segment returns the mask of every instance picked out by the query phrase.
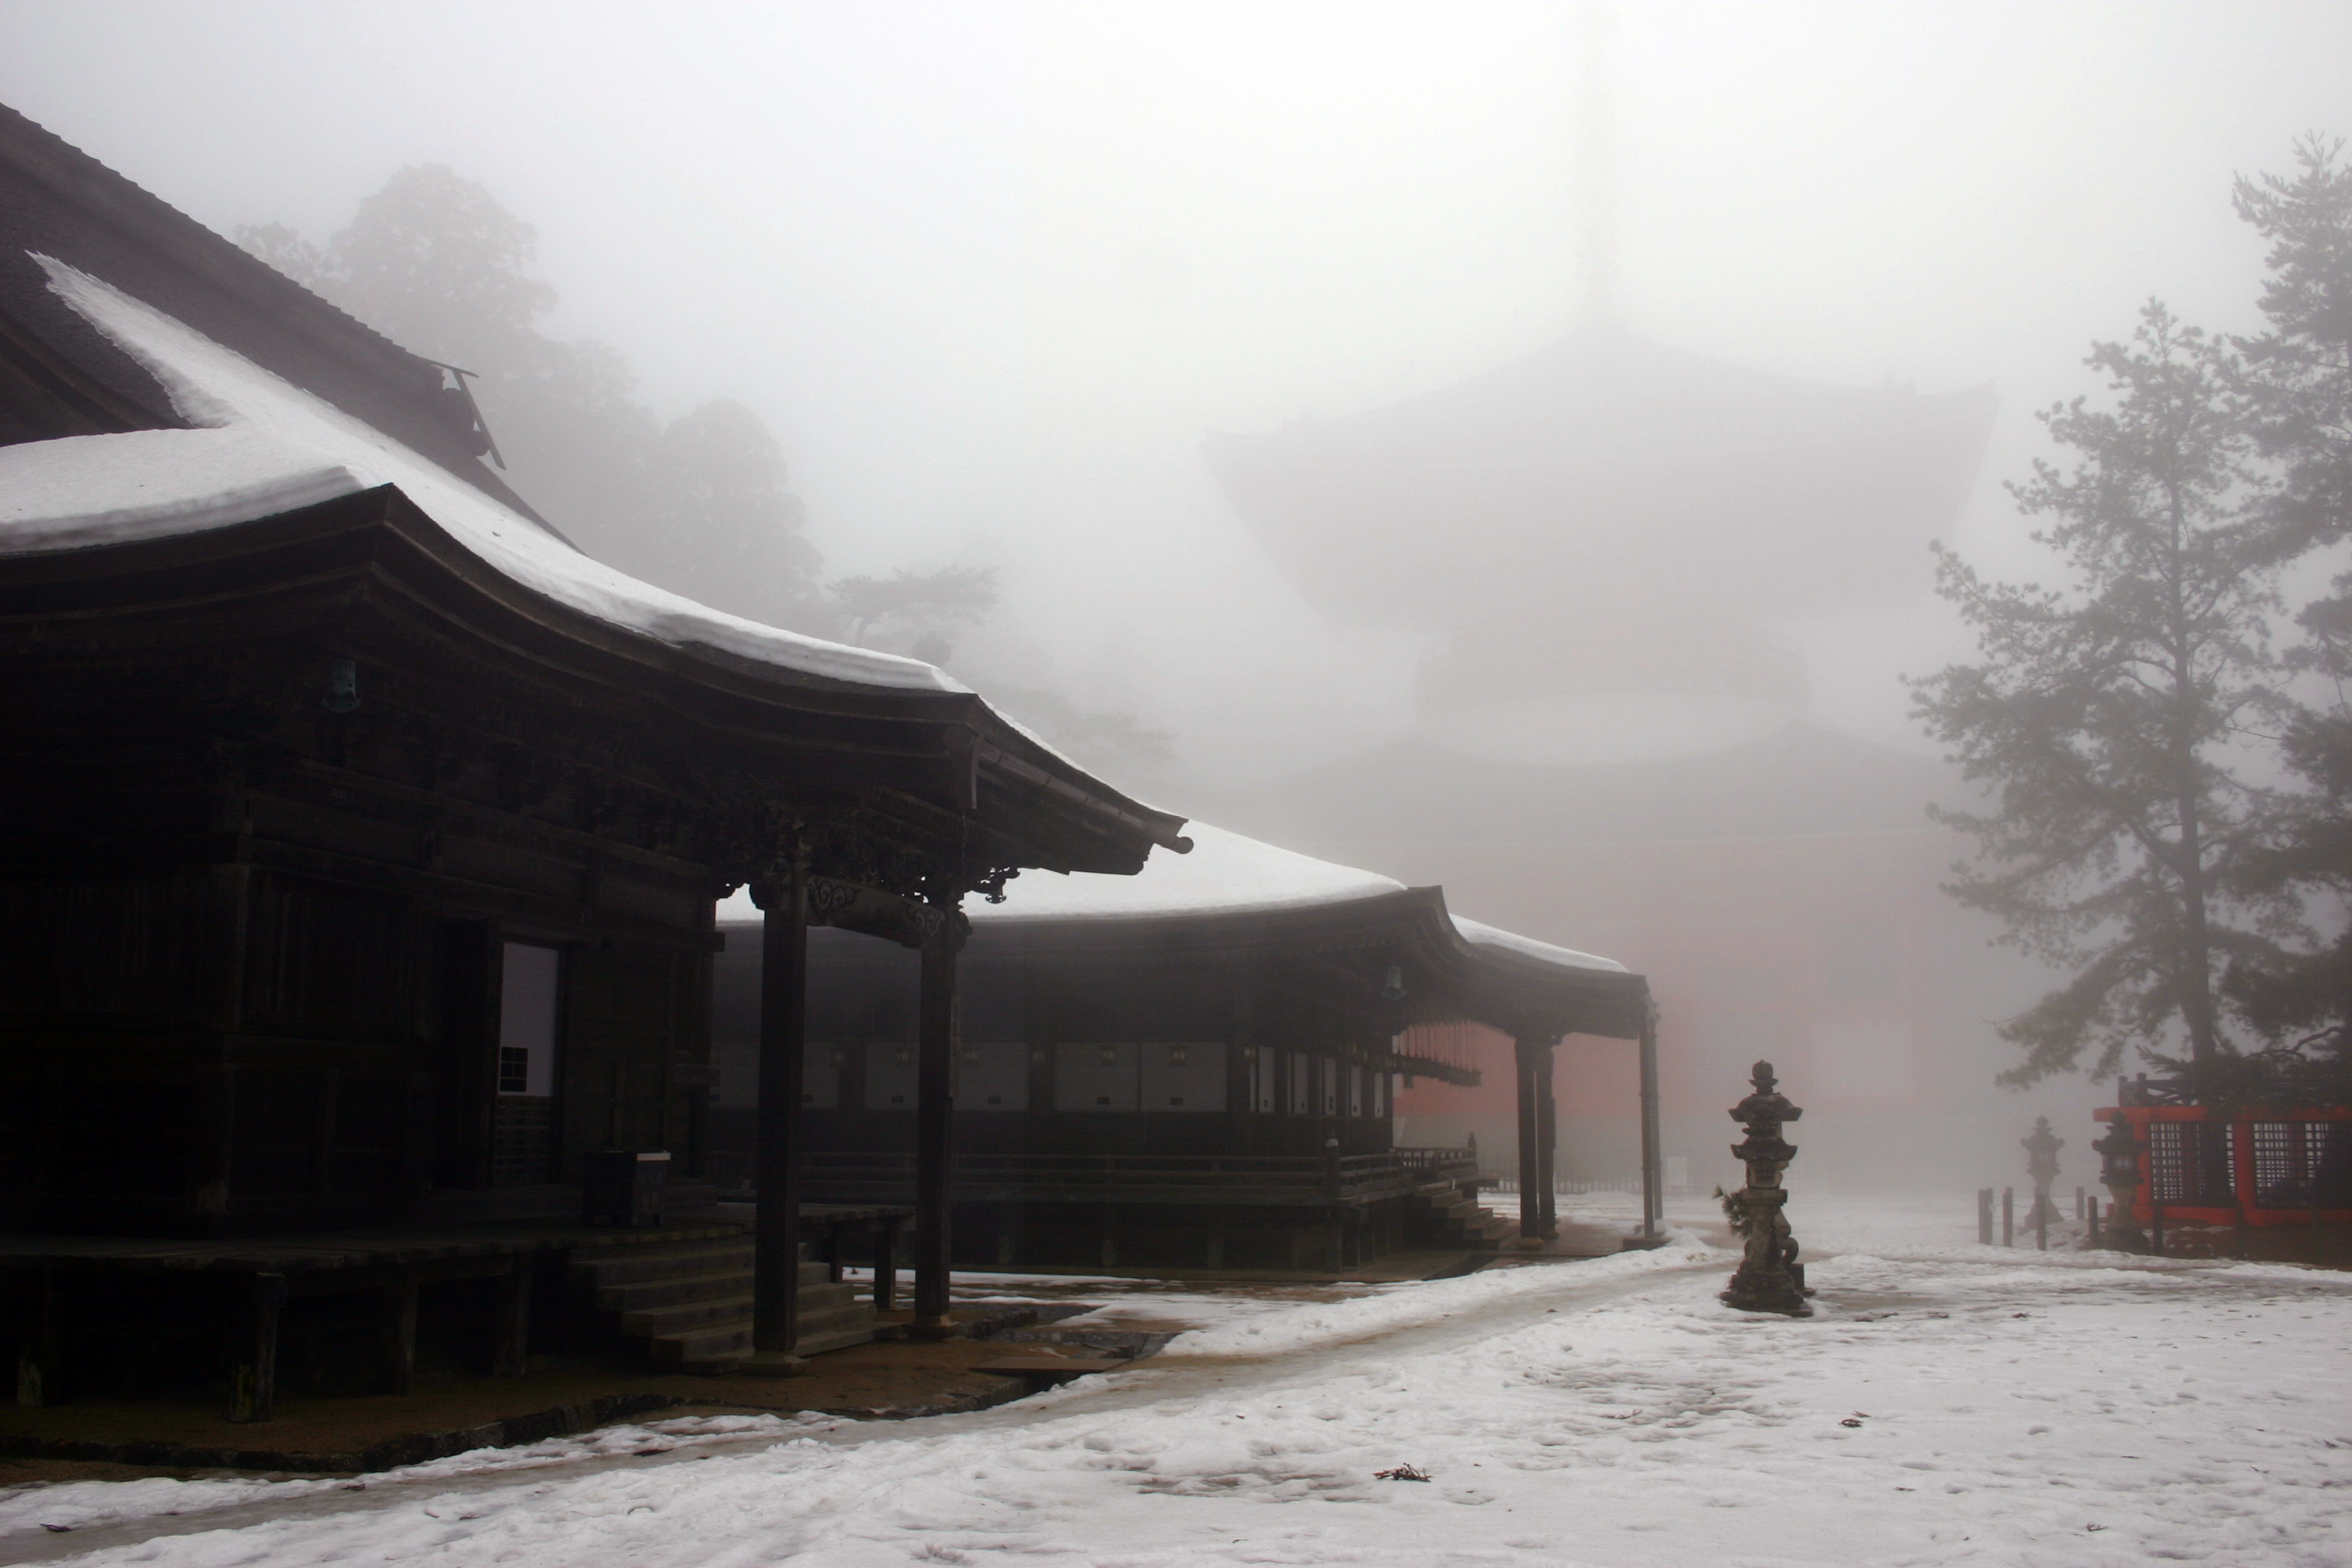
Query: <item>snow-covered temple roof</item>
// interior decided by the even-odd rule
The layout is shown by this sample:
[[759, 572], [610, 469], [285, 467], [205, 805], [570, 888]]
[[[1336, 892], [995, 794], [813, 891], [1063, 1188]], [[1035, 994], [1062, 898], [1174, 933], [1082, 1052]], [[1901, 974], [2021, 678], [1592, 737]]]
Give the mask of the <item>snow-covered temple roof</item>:
[[0, 447], [0, 553], [19, 554], [136, 542], [249, 521], [379, 485], [392, 484], [464, 546], [511, 580], [598, 620], [680, 648], [709, 648], [785, 671], [898, 689], [961, 692], [969, 689], [929, 664], [810, 637], [714, 610], [606, 567], [405, 445], [168, 315], [68, 264], [37, 255], [58, 297], [154, 377], [192, 428], [85, 436]]
[[1139, 876], [1118, 879], [1026, 874], [1007, 884], [1003, 904], [973, 904], [969, 912], [977, 924], [1081, 919], [1111, 920], [1193, 915], [1202, 916], [1314, 907], [1398, 892], [1405, 884], [1381, 875], [1325, 861], [1204, 824], [1188, 824], [1196, 847], [1189, 856], [1155, 861]]
[[[1325, 909], [1395, 898], [1416, 891], [1392, 878], [1316, 858], [1193, 819], [1186, 825], [1194, 849], [1183, 858], [1155, 857], [1134, 877], [1111, 878], [1030, 871], [1007, 883], [1003, 904], [969, 901], [965, 911], [978, 931], [1060, 925], [1112, 928], [1127, 922], [1204, 921]], [[1612, 960], [1543, 942], [1449, 912], [1453, 931], [1472, 951], [1563, 970], [1624, 975], [1625, 966]], [[719, 906], [721, 923], [758, 921], [761, 916], [747, 892], [740, 891]]]
[[1156, 847], [1182, 851], [1181, 821], [1098, 780], [932, 665], [758, 624], [634, 578], [581, 552], [480, 459], [488, 444], [470, 399], [447, 385], [446, 369], [404, 349], [20, 114], [0, 105], [0, 572], [37, 606], [70, 580], [127, 608], [191, 563], [205, 563], [232, 592], [279, 593], [289, 616], [302, 598], [353, 595], [372, 633], [417, 612], [567, 681], [603, 714], [612, 698], [686, 724], [730, 779], [744, 769], [845, 811], [858, 791], [879, 790], [926, 844], [979, 867], [1016, 864], [1129, 872]]
[[[1406, 885], [1385, 876], [1312, 858], [1195, 820], [1187, 825], [1195, 850], [1181, 859], [1160, 857], [1134, 878], [1108, 879], [1028, 873], [1006, 885], [1003, 904], [974, 904], [968, 911], [977, 926], [1081, 920], [1108, 921], [1205, 917], [1307, 909], [1403, 893]], [[1458, 915], [1450, 917], [1457, 933], [1474, 947], [1506, 952], [1558, 967], [1624, 973], [1624, 966], [1613, 961], [1531, 940]]]

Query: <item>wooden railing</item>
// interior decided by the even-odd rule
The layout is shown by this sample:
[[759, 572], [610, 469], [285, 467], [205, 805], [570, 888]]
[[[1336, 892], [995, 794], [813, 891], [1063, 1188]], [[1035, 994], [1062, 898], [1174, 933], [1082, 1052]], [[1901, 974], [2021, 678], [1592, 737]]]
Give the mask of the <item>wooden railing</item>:
[[[1211, 1202], [1255, 1206], [1351, 1205], [1403, 1195], [1439, 1175], [1475, 1176], [1469, 1150], [1413, 1150], [1360, 1155], [1319, 1156], [1119, 1154], [969, 1154], [956, 1159], [956, 1195], [965, 1200], [1087, 1203], [1166, 1203]], [[911, 1188], [915, 1158], [909, 1152], [812, 1152], [803, 1177], [812, 1194], [873, 1196]]]

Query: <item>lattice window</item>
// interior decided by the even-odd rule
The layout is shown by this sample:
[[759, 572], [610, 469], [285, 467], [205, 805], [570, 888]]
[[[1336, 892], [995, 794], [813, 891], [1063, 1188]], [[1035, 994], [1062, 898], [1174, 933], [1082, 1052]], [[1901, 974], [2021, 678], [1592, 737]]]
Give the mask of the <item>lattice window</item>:
[[2158, 1121], [2148, 1127], [2153, 1197], [2158, 1203], [2198, 1206], [2229, 1206], [2235, 1202], [2233, 1173], [2234, 1130], [2231, 1123]]
[[2295, 1207], [2317, 1203], [2325, 1206], [2342, 1206], [2346, 1196], [2346, 1167], [2352, 1163], [2352, 1127], [2336, 1121], [2258, 1121], [2252, 1125], [2256, 1203], [2263, 1207]]

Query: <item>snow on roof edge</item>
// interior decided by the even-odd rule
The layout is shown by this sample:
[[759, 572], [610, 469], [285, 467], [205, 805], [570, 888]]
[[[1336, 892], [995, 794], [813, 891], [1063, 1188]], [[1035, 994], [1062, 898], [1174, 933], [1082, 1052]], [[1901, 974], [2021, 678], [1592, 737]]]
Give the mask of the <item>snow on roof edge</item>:
[[[630, 577], [588, 557], [421, 454], [113, 285], [37, 251], [27, 252], [49, 275], [51, 290], [157, 379], [181, 416], [203, 430], [241, 430], [315, 459], [319, 472], [339, 468], [361, 489], [391, 483], [460, 544], [510, 579], [576, 611], [676, 647], [707, 647], [754, 663], [888, 689], [970, 693], [970, 689], [928, 663], [815, 638], [721, 612]], [[62, 506], [52, 515], [10, 517], [0, 530], [0, 553], [26, 553], [203, 531], [268, 512], [236, 517], [215, 492], [171, 489], [159, 472], [155, 491], [136, 509], [75, 510], [81, 491], [53, 474], [47, 492]], [[108, 461], [91, 446], [75, 449], [99, 470]], [[75, 442], [121, 443], [125, 436], [63, 438]]]
[[128, 542], [228, 526], [323, 502], [366, 488], [345, 466], [249, 429], [210, 427], [79, 436], [0, 447], [0, 553], [42, 553]]
[[1472, 945], [1511, 953], [1557, 967], [1600, 973], [1632, 973], [1625, 964], [1606, 958], [1547, 943], [1456, 914], [1450, 916], [1458, 933]]

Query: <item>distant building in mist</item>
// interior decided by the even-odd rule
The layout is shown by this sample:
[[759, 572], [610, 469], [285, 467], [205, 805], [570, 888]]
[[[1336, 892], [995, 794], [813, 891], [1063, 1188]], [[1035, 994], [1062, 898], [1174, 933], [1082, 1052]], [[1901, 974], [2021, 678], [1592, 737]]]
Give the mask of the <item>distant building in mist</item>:
[[1264, 436], [1212, 435], [1206, 459], [1239, 512], [1308, 598], [1339, 620], [1444, 634], [1448, 643], [1423, 670], [1420, 690], [1423, 732], [1462, 754], [1565, 763], [1706, 752], [1786, 724], [1805, 704], [1801, 658], [1769, 630], [1771, 622], [1906, 598], [1925, 587], [1926, 544], [1957, 523], [1989, 435], [1995, 399], [1989, 388], [1931, 395], [1899, 387], [1855, 390], [1756, 372], [1664, 346], [1611, 325], [1590, 325], [1532, 356], [1449, 387], [1339, 419], [1294, 422]]
[[[1571, 931], [1651, 976], [1663, 1006], [1668, 1156], [1685, 1155], [1696, 1182], [1729, 1174], [1727, 1107], [1753, 1059], [1771, 1058], [1808, 1106], [1814, 1171], [1887, 1169], [1886, 1155], [1966, 1157], [1989, 1100], [1990, 1025], [2013, 1000], [2014, 972], [1987, 958], [1983, 929], [1940, 896], [1937, 877], [1960, 847], [1922, 810], [1958, 784], [1941, 763], [1803, 724], [1804, 664], [1773, 622], [1913, 597], [1927, 584], [1927, 543], [1956, 525], [1990, 431], [1992, 393], [1842, 388], [1745, 369], [1594, 324], [1517, 363], [1367, 413], [1207, 441], [1206, 458], [1238, 510], [1307, 596], [1338, 619], [1444, 635], [1421, 675], [1417, 731], [1382, 748], [1227, 800], [1225, 813], [1250, 830], [1416, 882], [1444, 881], [1460, 910], [1550, 939]], [[1586, 1071], [1572, 1044], [1561, 1060], [1563, 1170], [1595, 1176], [1633, 1173], [1636, 1155], [1619, 1131], [1634, 1087], [1616, 1057], [1596, 1050]], [[1399, 1098], [1408, 1139], [1510, 1143], [1507, 1098], [1426, 1085]]]

